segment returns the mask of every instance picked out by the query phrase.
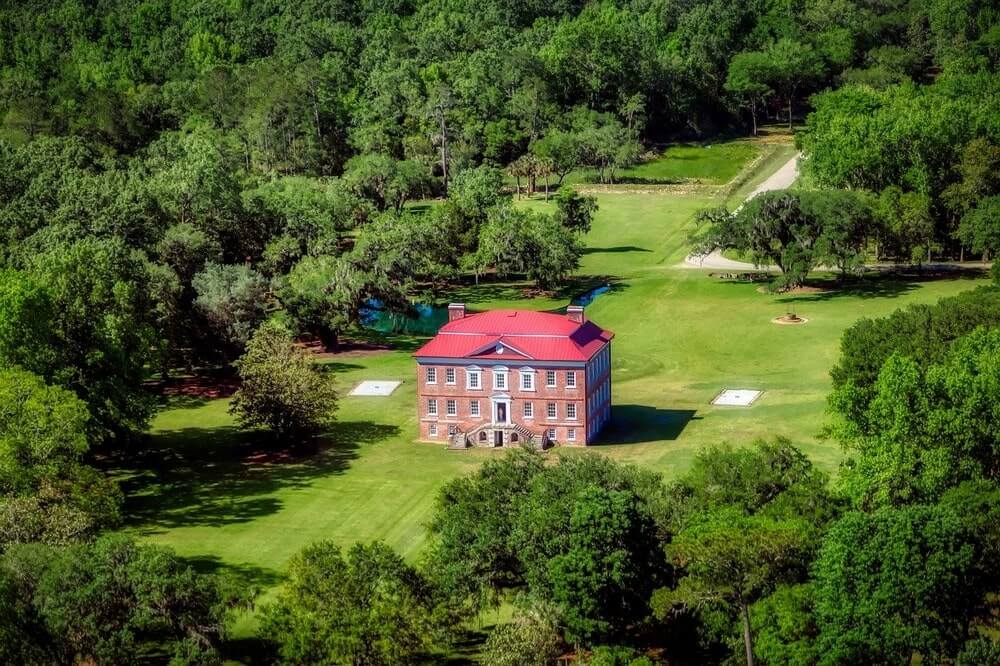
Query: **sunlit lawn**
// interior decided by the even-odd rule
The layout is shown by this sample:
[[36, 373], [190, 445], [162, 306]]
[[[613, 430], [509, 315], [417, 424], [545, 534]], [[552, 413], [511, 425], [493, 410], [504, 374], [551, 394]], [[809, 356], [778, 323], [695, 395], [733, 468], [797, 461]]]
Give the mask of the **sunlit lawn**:
[[[757, 285], [728, 283], [708, 276], [706, 271], [679, 268], [695, 211], [717, 202], [707, 196], [610, 194], [599, 196], [599, 210], [580, 272], [584, 276], [606, 276], [615, 287], [588, 307], [588, 316], [615, 332], [613, 382], [614, 424], [595, 451], [659, 471], [668, 479], [686, 470], [699, 447], [720, 442], [745, 444], [756, 438], [783, 434], [799, 444], [821, 468], [834, 473], [841, 454], [835, 444], [817, 437], [824, 422], [829, 369], [835, 361], [840, 333], [859, 317], [883, 315], [907, 303], [932, 301], [974, 286], [975, 280], [955, 279], [925, 282], [880, 280], [851, 290], [787, 297], [758, 293]], [[127, 493], [128, 528], [153, 542], [167, 545], [206, 568], [231, 568], [265, 589], [279, 581], [289, 558], [310, 542], [325, 538], [346, 545], [359, 540], [383, 539], [411, 559], [419, 559], [437, 490], [450, 478], [470, 472], [480, 461], [501, 454], [492, 450], [459, 452], [416, 442], [413, 348], [421, 341], [399, 338], [394, 351], [344, 355], [330, 365], [342, 390], [337, 428], [319, 452], [296, 452], [271, 459], [257, 456], [264, 446], [235, 429], [227, 412], [227, 400], [191, 401], [163, 410], [155, 420], [148, 442], [152, 454], [119, 467]], [[448, 296], [478, 309], [502, 306], [549, 309], [565, 305], [566, 297], [524, 300], [523, 285], [489, 284], [461, 288]], [[712, 397], [724, 388], [759, 388], [765, 393], [750, 409], [710, 407]], [[347, 397], [348, 390], [361, 379], [399, 379], [404, 383], [390, 398]], [[776, 326], [769, 320], [791, 308], [810, 320], [805, 326]], [[529, 205], [543, 207], [553, 205], [533, 200]]]

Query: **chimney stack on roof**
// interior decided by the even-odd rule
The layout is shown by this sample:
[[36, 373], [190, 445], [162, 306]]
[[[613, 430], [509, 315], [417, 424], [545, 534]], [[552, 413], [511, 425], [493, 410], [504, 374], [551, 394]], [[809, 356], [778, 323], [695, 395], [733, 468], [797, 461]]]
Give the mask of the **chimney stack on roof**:
[[466, 308], [464, 303], [452, 303], [448, 305], [449, 322], [463, 319], [466, 315]]
[[582, 306], [571, 305], [567, 307], [567, 318], [571, 321], [581, 324], [585, 323], [584, 307]]

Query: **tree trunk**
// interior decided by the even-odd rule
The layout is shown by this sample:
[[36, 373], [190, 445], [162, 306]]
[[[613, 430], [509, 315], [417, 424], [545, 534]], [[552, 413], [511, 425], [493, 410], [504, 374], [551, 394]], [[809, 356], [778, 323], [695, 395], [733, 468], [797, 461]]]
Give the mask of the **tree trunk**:
[[519, 201], [520, 197], [520, 177], [521, 176], [517, 175], [515, 176], [516, 182], [516, 197]]
[[549, 177], [547, 173], [544, 178], [545, 194], [545, 200], [548, 201], [549, 199]]
[[754, 666], [754, 661], [750, 622], [748, 608], [745, 603], [740, 603], [740, 609], [743, 632], [743, 640], [745, 648], [746, 662], [747, 666]]

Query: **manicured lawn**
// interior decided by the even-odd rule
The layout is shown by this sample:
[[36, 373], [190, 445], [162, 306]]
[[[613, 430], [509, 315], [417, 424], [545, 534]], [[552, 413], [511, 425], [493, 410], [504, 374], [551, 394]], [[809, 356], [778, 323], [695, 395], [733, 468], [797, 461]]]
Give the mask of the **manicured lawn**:
[[[718, 202], [706, 195], [601, 194], [600, 207], [580, 271], [583, 276], [606, 276], [615, 287], [588, 307], [588, 316], [615, 332], [613, 381], [614, 423], [597, 452], [660, 471], [669, 479], [686, 470], [699, 447], [720, 442], [745, 444], [758, 437], [787, 436], [824, 469], [834, 474], [841, 455], [835, 443], [818, 438], [825, 419], [825, 398], [841, 332], [859, 317], [881, 315], [910, 302], [929, 302], [974, 286], [976, 281], [965, 279], [930, 281], [882, 280], [849, 290], [789, 297], [760, 294], [754, 284], [731, 284], [709, 277], [705, 271], [678, 268], [695, 211]], [[170, 546], [206, 569], [229, 567], [266, 589], [279, 581], [289, 558], [309, 542], [327, 538], [346, 545], [359, 540], [382, 539], [415, 561], [420, 555], [437, 491], [447, 480], [469, 472], [495, 451], [448, 452], [442, 445], [417, 444], [412, 352], [420, 340], [396, 338], [393, 351], [342, 355], [329, 365], [343, 391], [336, 431], [320, 450], [266, 456], [266, 447], [232, 427], [225, 400], [176, 402], [159, 414], [149, 436], [150, 454], [116, 465], [127, 492], [128, 529], [154, 542]], [[486, 284], [457, 289], [449, 296], [478, 309], [501, 306], [549, 309], [565, 305], [567, 297], [524, 300], [523, 285]], [[707, 403], [725, 387], [763, 389], [764, 395], [750, 408], [714, 408]], [[399, 379], [404, 383], [390, 398], [347, 397], [346, 392], [361, 379]], [[791, 308], [811, 320], [805, 326], [776, 326], [769, 320]], [[556, 451], [555, 455], [579, 455], [579, 450]], [[543, 208], [552, 204], [535, 200], [526, 204]]]
[[[617, 171], [615, 177], [616, 183], [659, 184], [677, 183], [687, 180], [697, 180], [713, 185], [723, 185], [736, 177], [747, 163], [761, 152], [761, 145], [746, 139], [734, 139], [702, 144], [677, 144], [669, 146], [657, 155], [634, 166]], [[598, 172], [593, 169], [580, 169], [567, 175], [563, 182], [567, 184], [598, 183]], [[512, 185], [515, 180], [508, 178]]]

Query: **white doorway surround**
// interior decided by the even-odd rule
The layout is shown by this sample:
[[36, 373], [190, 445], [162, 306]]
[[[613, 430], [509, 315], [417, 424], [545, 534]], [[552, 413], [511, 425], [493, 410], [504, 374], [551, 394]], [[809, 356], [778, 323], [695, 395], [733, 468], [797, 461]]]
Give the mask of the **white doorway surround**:
[[491, 422], [500, 425], [511, 425], [511, 399], [509, 395], [505, 394], [496, 394], [491, 397]]

